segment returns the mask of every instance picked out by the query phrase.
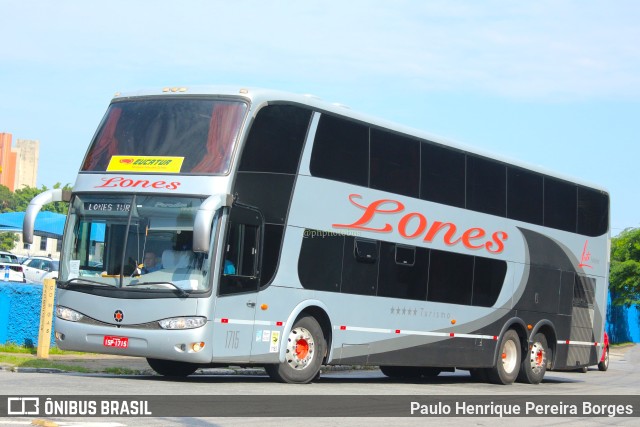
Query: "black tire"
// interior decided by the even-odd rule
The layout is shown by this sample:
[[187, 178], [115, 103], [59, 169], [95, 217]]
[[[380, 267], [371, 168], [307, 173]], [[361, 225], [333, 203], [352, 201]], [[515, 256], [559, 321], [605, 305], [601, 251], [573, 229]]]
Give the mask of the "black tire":
[[496, 365], [487, 371], [488, 379], [491, 383], [507, 385], [512, 384], [516, 379], [518, 375], [521, 362], [521, 348], [519, 336], [514, 330], [509, 329], [502, 337], [498, 345], [498, 351]]
[[194, 373], [198, 369], [199, 365], [191, 363], [165, 360], [159, 359], [147, 358], [147, 361], [151, 368], [158, 374], [169, 377], [186, 377]]
[[608, 346], [605, 350], [605, 353], [604, 360], [600, 361], [598, 364], [598, 369], [603, 372], [608, 370], [609, 364], [609, 348]]
[[517, 379], [518, 381], [531, 384], [539, 384], [542, 380], [546, 372], [548, 357], [548, 345], [545, 335], [541, 333], [537, 333], [533, 338], [531, 342], [528, 346], [528, 351], [522, 355], [522, 360], [519, 373]]
[[320, 370], [326, 351], [327, 346], [322, 329], [315, 318], [308, 316], [298, 319], [294, 324], [285, 344], [287, 346], [285, 356], [285, 361], [281, 363], [273, 365], [266, 365], [265, 369], [268, 375], [274, 380], [281, 382], [300, 384], [308, 383], [318, 378]]
[[469, 368], [470, 375], [473, 381], [478, 382], [484, 383], [488, 382], [488, 373], [489, 369], [483, 368], [471, 368], [470, 370]]

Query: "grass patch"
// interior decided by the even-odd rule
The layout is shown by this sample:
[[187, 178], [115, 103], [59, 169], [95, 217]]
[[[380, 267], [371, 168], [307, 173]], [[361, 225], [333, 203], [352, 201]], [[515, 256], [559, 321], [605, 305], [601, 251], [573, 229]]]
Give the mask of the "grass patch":
[[[29, 346], [19, 345], [15, 343], [7, 343], [5, 344], [0, 344], [0, 352], [7, 353], [26, 354], [30, 354], [35, 355], [37, 352], [37, 347], [33, 346]], [[62, 350], [54, 346], [49, 349], [49, 354], [67, 354], [71, 355], [76, 354], [87, 354], [82, 352], [68, 351]]]
[[54, 369], [65, 371], [69, 371], [87, 373], [97, 372], [96, 371], [84, 367], [64, 364], [53, 361], [42, 359], [36, 359], [28, 357], [22, 357], [18, 355], [0, 355], [0, 363], [11, 365], [15, 367], [22, 367]]

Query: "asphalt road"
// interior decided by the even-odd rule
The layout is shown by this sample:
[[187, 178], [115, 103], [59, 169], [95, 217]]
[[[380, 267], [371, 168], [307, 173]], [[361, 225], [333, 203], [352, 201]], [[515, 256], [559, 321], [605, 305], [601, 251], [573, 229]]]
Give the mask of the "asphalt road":
[[[125, 426], [238, 426], [259, 424], [266, 427], [302, 422], [307, 426], [410, 426], [425, 425], [434, 415], [408, 417], [408, 413], [400, 418], [378, 417], [384, 414], [385, 402], [406, 397], [407, 401], [432, 402], [435, 396], [466, 400], [479, 399], [483, 401], [517, 401], [518, 396], [532, 400], [550, 398], [572, 402], [573, 396], [597, 395], [595, 401], [614, 403], [623, 397], [608, 397], [612, 395], [634, 395], [633, 402], [640, 402], [640, 345], [612, 350], [610, 368], [606, 373], [593, 368], [588, 373], [570, 372], [548, 372], [543, 382], [536, 386], [517, 383], [509, 386], [500, 386], [473, 382], [466, 371], [445, 374], [428, 381], [398, 381], [387, 378], [378, 370], [326, 372], [317, 382], [307, 385], [294, 385], [273, 383], [264, 375], [211, 375], [206, 372], [178, 381], [171, 381], [155, 375], [122, 376], [99, 374], [37, 373], [0, 371], [0, 385], [4, 400], [9, 396], [38, 396], [55, 398], [64, 395], [79, 396], [88, 400], [116, 398], [123, 395], [135, 400], [153, 395], [164, 396], [165, 403], [164, 410], [170, 412], [172, 407], [181, 409], [179, 418], [169, 414], [153, 415], [144, 418], [37, 416], [0, 418], [0, 426], [29, 425], [36, 418], [47, 420], [51, 427], [76, 426], [108, 427]], [[539, 425], [640, 425], [640, 407], [636, 407], [635, 417], [526, 417], [522, 418], [478, 417], [438, 417], [437, 422], [442, 425], [494, 425], [498, 424]], [[201, 405], [227, 405], [226, 408], [236, 408], [234, 415], [246, 413], [260, 418], [188, 416], [189, 408]], [[371, 415], [376, 417], [314, 417], [314, 408], [323, 410], [336, 404], [335, 414], [344, 415], [344, 402], [353, 402], [357, 415]], [[281, 407], [287, 407], [287, 415], [295, 414], [296, 418], [269, 416], [270, 409]], [[594, 397], [584, 398], [593, 401]]]

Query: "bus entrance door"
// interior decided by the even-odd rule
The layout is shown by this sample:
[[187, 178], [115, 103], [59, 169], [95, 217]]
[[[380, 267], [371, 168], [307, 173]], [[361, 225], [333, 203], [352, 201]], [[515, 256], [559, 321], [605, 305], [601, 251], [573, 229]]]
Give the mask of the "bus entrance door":
[[259, 250], [262, 222], [262, 217], [257, 210], [235, 205], [230, 209], [229, 220], [222, 255], [224, 259], [219, 284], [218, 298], [216, 304], [216, 326], [214, 330], [214, 363], [217, 358], [228, 360], [249, 361], [253, 339], [253, 330], [259, 280]]

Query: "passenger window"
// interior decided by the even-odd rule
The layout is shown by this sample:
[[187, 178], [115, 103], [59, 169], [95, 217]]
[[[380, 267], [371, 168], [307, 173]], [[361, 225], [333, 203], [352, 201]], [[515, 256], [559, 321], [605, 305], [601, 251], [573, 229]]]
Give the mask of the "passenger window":
[[507, 265], [506, 261], [492, 259], [481, 257], [475, 257], [473, 281], [472, 305], [477, 306], [490, 307], [494, 305], [502, 289], [506, 277]]
[[577, 216], [577, 188], [575, 185], [551, 178], [545, 178], [544, 183], [544, 226], [550, 227], [571, 232], [576, 232]]
[[418, 198], [419, 193], [420, 165], [419, 163], [420, 145], [419, 141], [384, 131], [371, 129], [371, 138], [370, 177], [370, 187], [372, 188]]
[[379, 243], [371, 240], [357, 239], [350, 237], [345, 237], [345, 246], [344, 255], [342, 263], [342, 280], [340, 292], [345, 293], [363, 295], [376, 295], [378, 268], [378, 251]]
[[536, 173], [517, 168], [508, 168], [507, 187], [507, 217], [513, 219], [527, 222], [538, 225], [542, 225], [543, 221], [543, 176]]
[[421, 149], [421, 186], [420, 197], [421, 199], [463, 208], [465, 207], [465, 155], [461, 152], [429, 143], [423, 143]]
[[328, 233], [324, 231], [305, 229], [304, 236], [298, 262], [298, 273], [301, 284], [304, 288], [318, 290], [336, 292], [340, 292], [344, 245], [345, 236], [333, 233]]
[[311, 111], [288, 105], [271, 105], [261, 109], [252, 125], [247, 141], [243, 150], [239, 170], [241, 171], [295, 174], [297, 170], [300, 156], [308, 128]]
[[609, 197], [605, 192], [578, 187], [578, 221], [577, 225], [579, 234], [595, 237], [606, 233], [608, 228]]
[[415, 262], [415, 255], [416, 249], [415, 247], [400, 245], [395, 245], [395, 260], [396, 264], [406, 266], [414, 266]]
[[372, 240], [368, 240], [356, 238], [354, 246], [354, 255], [357, 261], [367, 263], [375, 263], [377, 259], [377, 242]]
[[503, 217], [506, 216], [506, 166], [497, 162], [474, 156], [468, 155], [467, 160], [466, 197], [466, 208], [485, 213]]
[[310, 163], [311, 175], [319, 177], [362, 186], [368, 186], [369, 146], [369, 131], [368, 127], [346, 120], [323, 114], [319, 122]]
[[470, 305], [472, 300], [472, 286], [473, 280], [474, 260], [472, 256], [449, 252], [434, 250], [431, 251], [428, 292], [427, 298], [429, 301], [458, 304]]
[[381, 242], [380, 264], [377, 296], [388, 297], [422, 301], [426, 301], [429, 264], [429, 249], [412, 247], [385, 242]]

